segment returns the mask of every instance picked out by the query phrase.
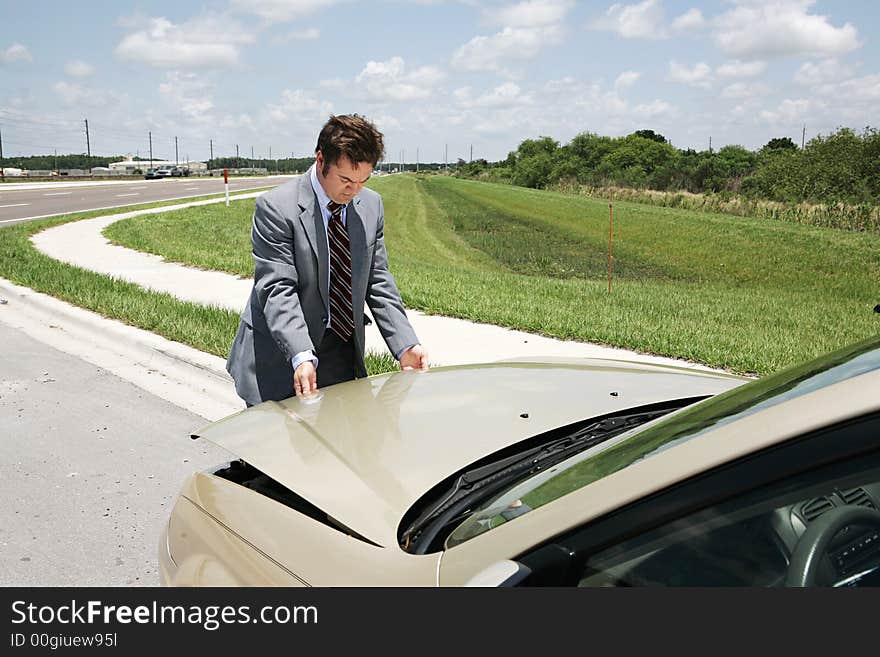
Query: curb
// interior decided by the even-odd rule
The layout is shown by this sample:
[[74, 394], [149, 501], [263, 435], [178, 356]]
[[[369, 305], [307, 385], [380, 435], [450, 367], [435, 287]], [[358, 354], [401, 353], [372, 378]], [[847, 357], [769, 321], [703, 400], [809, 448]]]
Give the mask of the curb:
[[0, 321], [14, 328], [25, 330], [29, 335], [57, 349], [97, 365], [151, 393], [210, 421], [222, 418], [243, 408], [244, 404], [236, 394], [223, 359], [87, 310], [0, 278], [0, 296], [6, 303], [0, 305]]

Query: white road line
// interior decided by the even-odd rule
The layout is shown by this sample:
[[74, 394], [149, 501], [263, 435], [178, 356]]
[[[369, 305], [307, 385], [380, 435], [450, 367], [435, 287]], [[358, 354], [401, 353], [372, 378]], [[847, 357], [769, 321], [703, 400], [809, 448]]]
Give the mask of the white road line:
[[130, 188], [134, 190], [140, 190], [148, 188], [145, 186], [140, 186], [142, 187], [138, 187]]
[[201, 188], [197, 186], [192, 186], [194, 187], [190, 187], [184, 188], [187, 190], [196, 190]]
[[58, 192], [54, 193], [46, 193], [42, 195], [44, 196], [53, 196], [70, 195], [73, 193], [71, 192]]
[[20, 203], [18, 204], [14, 204], [0, 205], [0, 208], [17, 207], [31, 205], [28, 203]]
[[122, 197], [127, 197], [139, 195], [138, 191], [133, 193], [123, 194], [117, 194], [116, 196], [117, 198]]

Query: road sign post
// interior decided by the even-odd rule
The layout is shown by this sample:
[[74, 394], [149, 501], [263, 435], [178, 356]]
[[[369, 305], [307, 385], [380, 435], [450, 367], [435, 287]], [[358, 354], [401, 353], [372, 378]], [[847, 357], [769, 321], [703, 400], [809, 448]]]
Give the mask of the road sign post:
[[223, 172], [224, 177], [225, 195], [226, 207], [229, 207], [229, 197], [228, 174], [228, 169], [224, 167]]

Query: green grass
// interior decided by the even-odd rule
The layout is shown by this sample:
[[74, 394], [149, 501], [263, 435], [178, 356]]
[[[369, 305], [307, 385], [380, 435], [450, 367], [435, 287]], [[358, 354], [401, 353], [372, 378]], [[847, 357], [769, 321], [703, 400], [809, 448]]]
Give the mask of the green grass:
[[[7, 226], [0, 228], [0, 277], [109, 317], [221, 357], [226, 358], [239, 321], [238, 313], [181, 301], [168, 294], [148, 291], [138, 286], [57, 261], [39, 252], [29, 240], [30, 236], [47, 228], [81, 219], [171, 204], [160, 202], [129, 207], [77, 213]], [[368, 353], [366, 359], [368, 373], [374, 374], [397, 369], [396, 361], [389, 356]], [[247, 199], [230, 203], [252, 210], [254, 199]], [[197, 200], [219, 197], [213, 195], [186, 200]]]
[[[744, 373], [767, 374], [879, 332], [880, 318], [871, 311], [880, 300], [880, 242], [876, 235], [845, 232], [758, 219], [614, 202], [614, 281], [612, 294], [607, 293], [608, 203], [600, 200], [446, 177], [408, 175], [377, 178], [370, 185], [383, 195], [386, 209], [386, 237], [392, 268], [408, 307], [516, 328], [561, 338], [591, 341], [695, 361]], [[105, 232], [115, 241], [178, 261], [250, 276], [250, 209], [214, 207], [132, 219], [113, 225]], [[211, 248], [194, 248], [204, 242]]]

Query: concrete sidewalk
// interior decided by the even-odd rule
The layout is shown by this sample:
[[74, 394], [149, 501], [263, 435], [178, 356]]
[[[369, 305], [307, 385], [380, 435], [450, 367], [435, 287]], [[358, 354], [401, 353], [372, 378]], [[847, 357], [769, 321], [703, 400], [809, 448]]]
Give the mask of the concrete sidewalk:
[[[10, 297], [10, 306], [0, 306], [0, 320], [10, 323], [10, 317], [27, 318], [53, 346], [69, 353], [74, 353], [208, 419], [216, 419], [242, 407], [224, 367], [224, 360], [184, 346], [23, 288], [0, 281], [0, 294]], [[252, 281], [220, 272], [205, 271], [166, 262], [163, 258], [112, 245], [100, 234], [105, 226], [136, 215], [160, 213], [179, 208], [223, 202], [219, 199], [178, 204], [73, 222], [46, 230], [31, 238], [38, 249], [55, 259], [134, 283], [152, 290], [167, 292], [185, 300], [241, 312], [250, 292]], [[409, 316], [434, 365], [455, 365], [527, 357], [594, 357], [646, 362], [709, 370], [700, 364], [582, 342], [558, 340], [525, 332], [407, 310]], [[366, 344], [368, 351], [388, 352], [376, 326], [367, 327]], [[232, 198], [254, 198], [258, 192]]]

